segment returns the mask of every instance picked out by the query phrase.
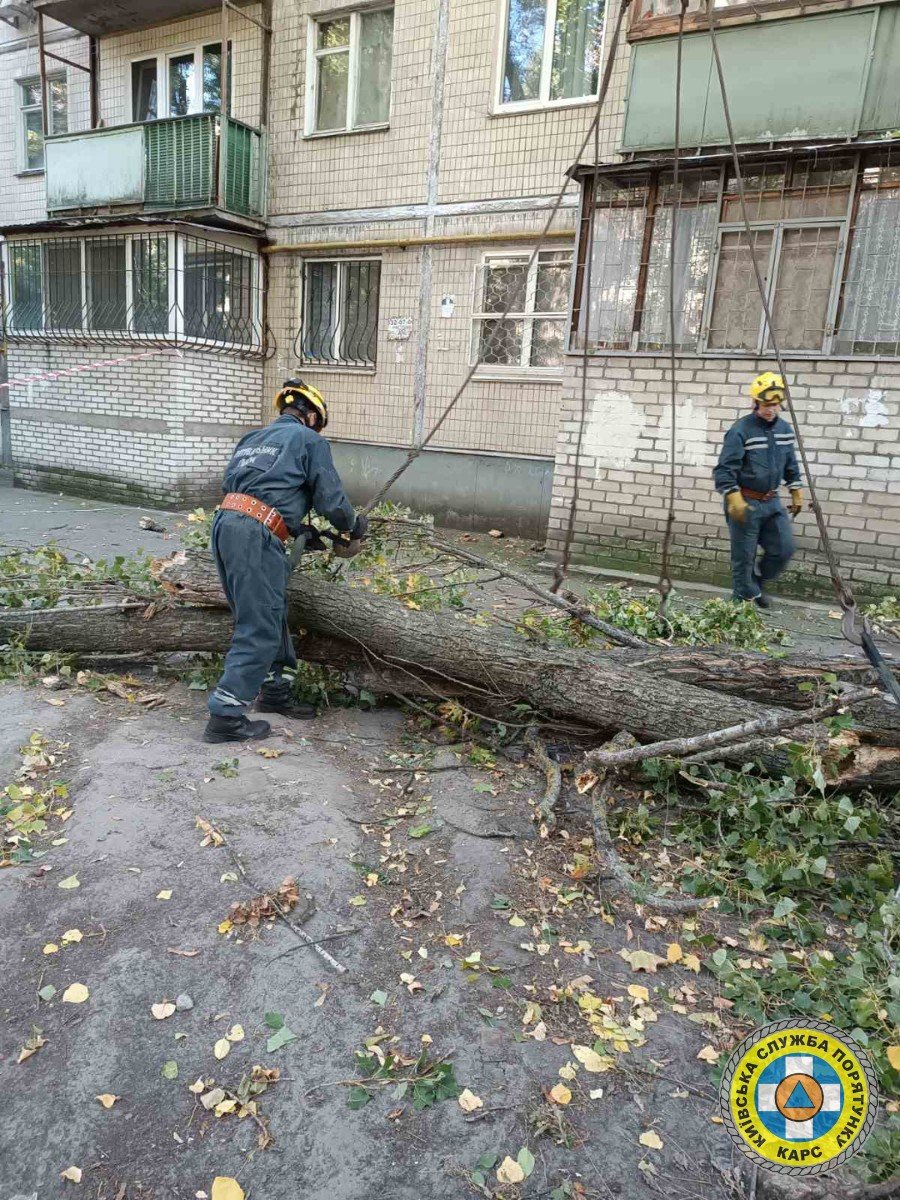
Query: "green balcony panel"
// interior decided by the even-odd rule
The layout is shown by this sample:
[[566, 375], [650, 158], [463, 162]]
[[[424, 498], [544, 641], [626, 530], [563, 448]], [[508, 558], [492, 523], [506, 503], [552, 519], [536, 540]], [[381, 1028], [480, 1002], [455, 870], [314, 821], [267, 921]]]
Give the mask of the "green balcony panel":
[[216, 118], [211, 114], [146, 123], [144, 127], [146, 165], [145, 205], [168, 208], [188, 205], [208, 205], [214, 202], [216, 188], [213, 169], [215, 158], [215, 132]]
[[[894, 19], [879, 25], [879, 12], [869, 8], [789, 20], [783, 20], [721, 29], [718, 40], [735, 137], [740, 143], [856, 136], [866, 126], [863, 113], [873, 63], [879, 63], [878, 27], [886, 38], [897, 39]], [[677, 38], [670, 37], [633, 44], [622, 149], [641, 151], [672, 148], [674, 141], [674, 103]], [[708, 32], [688, 35], [683, 40], [681, 142], [684, 147], [727, 144], [728, 138], [719, 85]], [[881, 99], [870, 104], [881, 120], [896, 100], [900, 82], [889, 68], [889, 49], [883, 53]], [[882, 10], [893, 18], [896, 8]], [[898, 44], [892, 40], [895, 64]]]

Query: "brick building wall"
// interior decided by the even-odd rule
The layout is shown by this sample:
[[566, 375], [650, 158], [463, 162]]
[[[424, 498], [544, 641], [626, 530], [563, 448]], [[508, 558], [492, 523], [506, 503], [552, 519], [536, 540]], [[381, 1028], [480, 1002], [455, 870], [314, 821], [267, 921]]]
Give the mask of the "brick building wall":
[[[844, 574], [861, 594], [900, 587], [900, 362], [861, 360], [787, 360], [792, 392], [821, 503]], [[598, 566], [650, 574], [657, 572], [668, 507], [668, 465], [671, 430], [668, 360], [651, 356], [615, 356], [592, 358], [587, 374], [587, 406], [572, 549], [576, 560]], [[676, 429], [678, 467], [673, 562], [675, 575], [729, 585], [729, 549], [721, 498], [714, 492], [711, 474], [726, 430], [750, 409], [745, 390], [757, 373], [773, 368], [770, 360], [741, 358], [728, 360], [681, 357], [677, 366], [678, 402]], [[571, 356], [564, 386], [547, 546], [554, 555], [562, 554], [575, 483], [577, 439], [581, 416], [582, 359]], [[797, 556], [778, 588], [800, 594], [827, 594], [830, 585], [813, 515], [807, 511], [794, 522]]]
[[[40, 69], [36, 35], [24, 34], [0, 22], [0, 110], [6, 117], [0, 125], [0, 225], [26, 224], [46, 218], [44, 171], [25, 171], [20, 81], [39, 78]], [[48, 74], [65, 76], [68, 90], [68, 127], [71, 132], [89, 126], [89, 82], [85, 72], [48, 60]], [[88, 61], [88, 38], [68, 31], [72, 36], [62, 37], [67, 31], [56, 23], [46, 22], [48, 50], [86, 65]]]
[[[172, 508], [206, 502], [219, 497], [222, 471], [238, 438], [259, 423], [259, 400], [262, 378], [261, 363], [191, 351], [177, 351], [147, 348], [148, 357], [49, 380], [13, 385], [10, 390], [14, 468], [16, 484], [130, 502], [154, 504]], [[22, 345], [10, 345], [10, 377], [45, 373], [95, 363], [105, 355], [100, 346]], [[124, 358], [141, 350], [129, 347], [106, 347], [108, 357]], [[214, 415], [210, 414], [210, 399], [215, 398]]]

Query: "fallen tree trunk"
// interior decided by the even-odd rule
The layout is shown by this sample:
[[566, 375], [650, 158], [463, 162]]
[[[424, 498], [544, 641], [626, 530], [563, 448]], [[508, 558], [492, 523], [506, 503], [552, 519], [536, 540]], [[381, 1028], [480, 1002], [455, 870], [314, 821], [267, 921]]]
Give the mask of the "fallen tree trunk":
[[[711, 652], [652, 650], [579, 651], [527, 643], [520, 637], [456, 614], [413, 611], [361, 587], [349, 587], [316, 574], [296, 573], [288, 590], [291, 626], [307, 635], [297, 646], [302, 657], [343, 666], [362, 663], [371, 671], [389, 669], [394, 693], [399, 680], [407, 679], [410, 696], [464, 690], [477, 710], [479, 696], [491, 704], [524, 702], [540, 712], [609, 733], [625, 729], [644, 741], [693, 736], [773, 714], [773, 705], [732, 693], [712, 682], [719, 674]], [[205, 551], [180, 552], [159, 565], [158, 576], [176, 603], [24, 612], [0, 611], [0, 637], [25, 632], [29, 648], [79, 652], [222, 650], [227, 643], [229, 619], [212, 559]], [[874, 700], [862, 724], [872, 743], [854, 755], [847, 770], [848, 782], [886, 788], [900, 786], [900, 727], [896, 707]], [[805, 707], [809, 699], [788, 689], [787, 679], [815, 678], [815, 667], [808, 661], [786, 668], [783, 661], [737, 655], [736, 676], [750, 676], [755, 694], [762, 695], [767, 673], [780, 699], [791, 697], [795, 708]], [[779, 770], [786, 760], [777, 749], [764, 756], [770, 769]], [[855, 684], [869, 682], [855, 665], [851, 668]], [[827, 659], [818, 670], [836, 670]]]

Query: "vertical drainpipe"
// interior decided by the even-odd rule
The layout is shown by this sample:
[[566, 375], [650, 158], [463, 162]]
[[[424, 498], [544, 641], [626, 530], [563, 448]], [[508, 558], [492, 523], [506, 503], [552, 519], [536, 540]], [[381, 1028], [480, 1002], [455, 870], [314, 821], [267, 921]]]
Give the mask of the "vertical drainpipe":
[[[437, 20], [432, 55], [432, 78], [431, 125], [427, 148], [426, 171], [426, 206], [425, 235], [432, 236], [435, 224], [434, 211], [438, 198], [438, 185], [443, 121], [443, 110], [447, 55], [449, 15], [449, 0], [437, 0]], [[424, 436], [424, 427], [427, 379], [427, 347], [430, 331], [432, 300], [433, 251], [431, 246], [423, 246], [421, 253], [418, 334], [414, 374], [414, 396], [413, 441], [418, 444]]]

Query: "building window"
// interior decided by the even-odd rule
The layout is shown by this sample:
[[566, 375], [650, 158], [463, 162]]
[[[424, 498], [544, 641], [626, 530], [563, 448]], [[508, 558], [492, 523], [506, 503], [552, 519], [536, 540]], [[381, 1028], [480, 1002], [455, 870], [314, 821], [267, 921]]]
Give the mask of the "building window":
[[[770, 354], [773, 348], [756, 279], [754, 259], [764, 283], [775, 339], [782, 350], [794, 354], [900, 354], [900, 168], [884, 159], [846, 155], [746, 162], [744, 176], [750, 232], [744, 227], [736, 181], [724, 167], [681, 172], [679, 204], [674, 203], [671, 173], [665, 170], [597, 178], [596, 206], [590, 205], [591, 176], [585, 177], [585, 212], [594, 207], [589, 299], [586, 306], [576, 299], [577, 347], [583, 346], [583, 326], [587, 318], [589, 347], [599, 350], [661, 350], [669, 348], [669, 291], [672, 220], [676, 220], [674, 266], [676, 350], [689, 353]], [[581, 257], [587, 257], [587, 221], [581, 235]], [[587, 283], [586, 262], [580, 286]]]
[[[19, 82], [22, 139], [21, 164], [23, 170], [30, 171], [42, 170], [44, 166], [44, 141], [40, 78]], [[47, 112], [50, 135], [65, 133], [68, 127], [67, 81], [64, 76], [55, 76], [47, 79]]]
[[380, 282], [380, 261], [376, 259], [342, 259], [338, 260], [308, 260], [304, 265], [304, 295], [302, 325], [302, 358], [305, 363], [361, 367], [373, 367], [376, 362], [378, 310]]
[[[221, 111], [221, 42], [132, 61], [131, 70], [132, 119], [136, 122], [145, 122], [162, 118]], [[231, 96], [231, 47], [229, 43], [229, 112]]]
[[529, 254], [489, 255], [480, 268], [476, 288], [477, 302], [473, 322], [473, 352], [476, 363], [501, 368], [561, 368], [563, 364], [566, 313], [568, 301], [572, 256], [568, 251], [549, 250], [540, 252], [529, 266]]
[[27, 241], [11, 240], [7, 245], [10, 296], [6, 316], [8, 333], [13, 340], [34, 336], [49, 340], [141, 340], [148, 338], [242, 352], [262, 351], [261, 298], [257, 255], [246, 249], [172, 232], [67, 238], [51, 237]]
[[532, 105], [579, 100], [597, 96], [605, 0], [505, 0], [504, 15], [503, 67], [499, 100], [501, 105]]
[[390, 110], [393, 25], [393, 7], [362, 11], [310, 22], [308, 74], [309, 84], [307, 119], [307, 134], [334, 133], [383, 126], [388, 123]]

